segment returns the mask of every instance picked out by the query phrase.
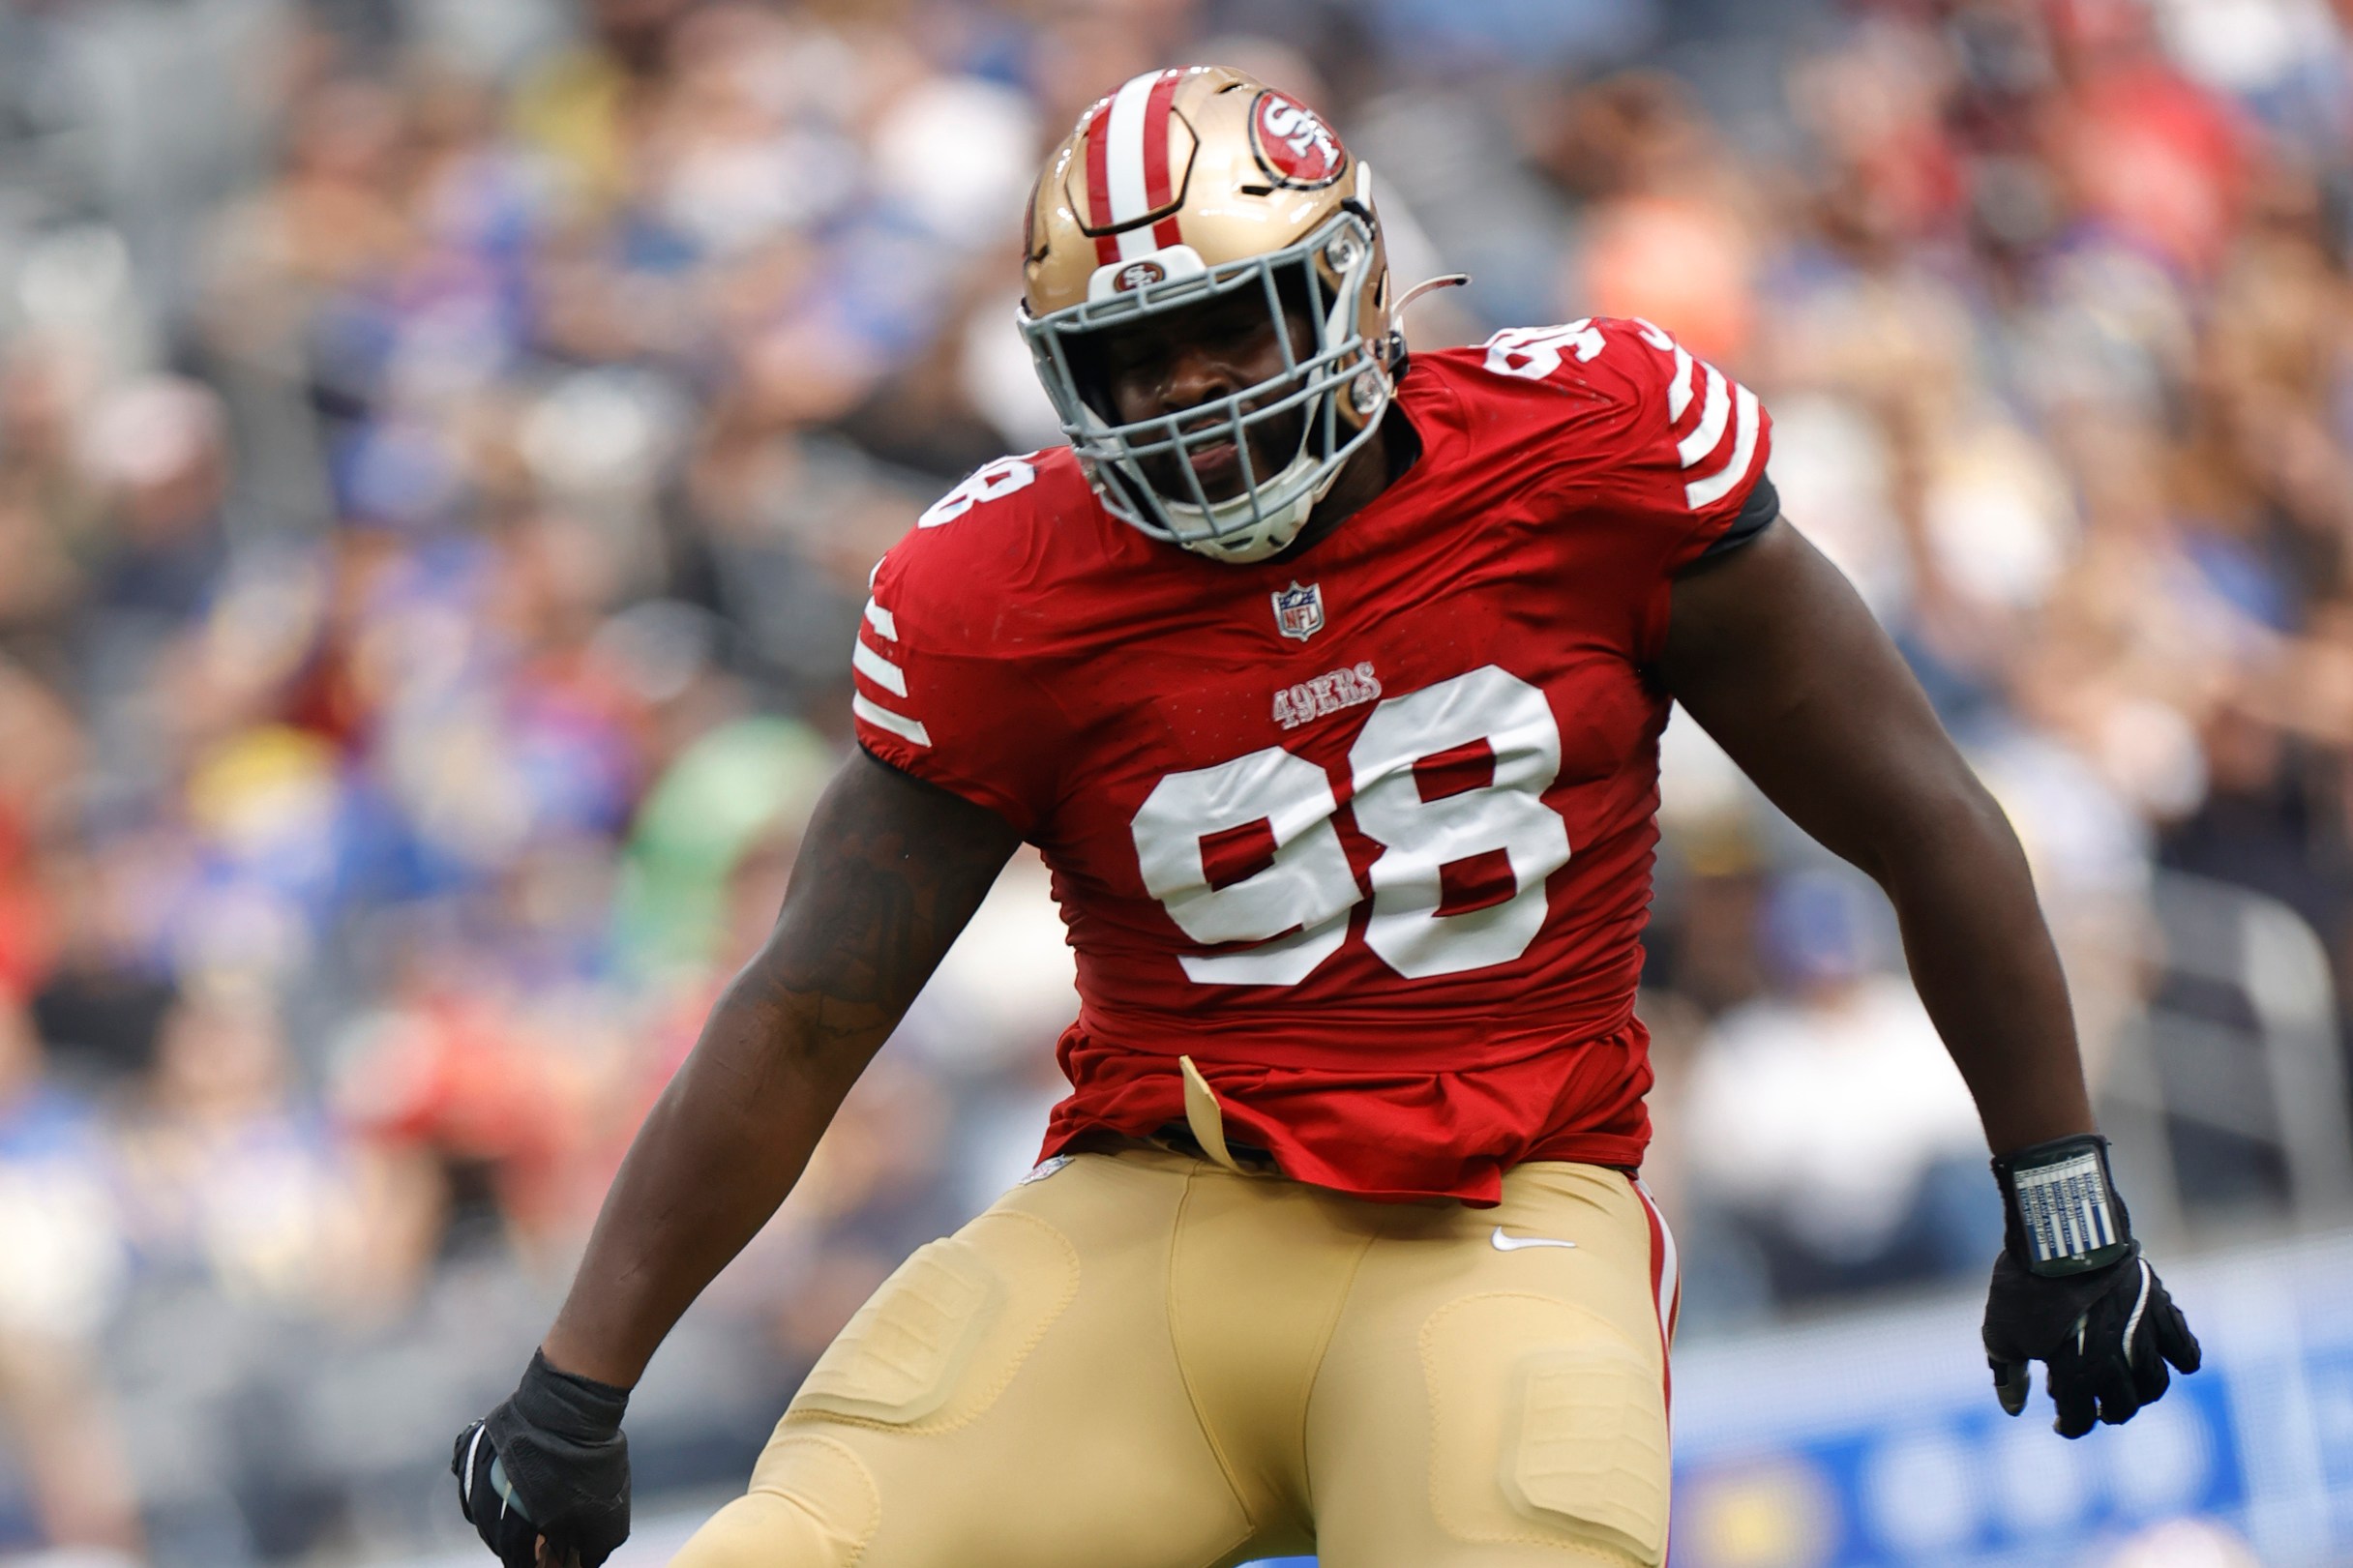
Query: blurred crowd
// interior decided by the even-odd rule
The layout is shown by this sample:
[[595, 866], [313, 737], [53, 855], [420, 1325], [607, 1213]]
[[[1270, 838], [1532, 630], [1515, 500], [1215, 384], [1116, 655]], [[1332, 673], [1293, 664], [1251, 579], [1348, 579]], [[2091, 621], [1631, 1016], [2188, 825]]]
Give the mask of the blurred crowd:
[[[2096, 1078], [2145, 1056], [2153, 1009], [2260, 1035], [2268, 976], [2308, 947], [2328, 1026], [2319, 1080], [2343, 1098], [2332, 989], [2353, 961], [2353, 14], [2319, 0], [14, 0], [0, 7], [0, 1553], [45, 1546], [204, 1565], [387, 1550], [457, 1527], [432, 1479], [449, 1430], [504, 1389], [540, 1328], [630, 1132], [775, 909], [807, 810], [846, 741], [848, 653], [869, 567], [923, 505], [978, 461], [1057, 439], [1017, 334], [1014, 230], [1034, 161], [1090, 101], [1143, 68], [1199, 58], [1241, 65], [1325, 110], [1380, 175], [1401, 271], [1470, 270], [1475, 286], [1415, 309], [1417, 346], [1592, 313], [1647, 316], [1766, 395], [1786, 512], [1855, 578], [2020, 827], [2068, 958]], [[1684, 1228], [1693, 1331], [1982, 1268], [1999, 1236], [1972, 1111], [1906, 985], [1885, 903], [1781, 822], [1684, 722], [1667, 734], [1666, 842], [1646, 1001], [1661, 1066], [1655, 1178]], [[847, 1109], [801, 1192], [667, 1349], [632, 1416], [643, 1486], [730, 1483], [816, 1350], [906, 1251], [980, 1208], [1035, 1155], [1072, 972], [1034, 861], [1021, 860]], [[2157, 1211], [2286, 1203], [2297, 1173], [2242, 1062], [2189, 1060]], [[2305, 946], [2174, 959], [2158, 918], [2167, 891], [2223, 884]]]

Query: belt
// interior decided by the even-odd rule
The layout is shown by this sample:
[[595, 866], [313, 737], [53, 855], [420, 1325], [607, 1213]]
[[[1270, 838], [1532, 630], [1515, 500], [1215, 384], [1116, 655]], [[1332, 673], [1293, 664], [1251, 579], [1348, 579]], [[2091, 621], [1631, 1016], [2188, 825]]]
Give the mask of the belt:
[[1246, 1173], [1281, 1174], [1280, 1167], [1271, 1153], [1254, 1146], [1228, 1141], [1225, 1146], [1227, 1159], [1221, 1160], [1205, 1146], [1186, 1124], [1179, 1122], [1165, 1123], [1147, 1137], [1146, 1141], [1171, 1151], [1183, 1154]]

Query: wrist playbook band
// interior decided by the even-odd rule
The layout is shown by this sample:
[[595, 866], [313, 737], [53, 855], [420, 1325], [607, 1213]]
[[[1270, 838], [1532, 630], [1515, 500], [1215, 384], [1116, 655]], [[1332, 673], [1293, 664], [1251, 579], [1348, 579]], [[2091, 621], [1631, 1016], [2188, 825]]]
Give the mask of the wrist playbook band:
[[2094, 1135], [2078, 1135], [2036, 1144], [1993, 1158], [1992, 1165], [2007, 1208], [2006, 1238], [2010, 1251], [2032, 1274], [2064, 1277], [2101, 1268], [2131, 1255], [2134, 1249], [2127, 1210], [2113, 1184], [2108, 1166], [2106, 1139]]

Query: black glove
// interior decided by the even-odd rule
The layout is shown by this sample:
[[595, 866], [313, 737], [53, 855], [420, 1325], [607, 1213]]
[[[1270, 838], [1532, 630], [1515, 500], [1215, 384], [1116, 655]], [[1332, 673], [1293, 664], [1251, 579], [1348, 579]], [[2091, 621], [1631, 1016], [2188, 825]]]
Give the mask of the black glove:
[[626, 1390], [557, 1370], [536, 1351], [515, 1394], [459, 1435], [452, 1457], [462, 1514], [507, 1568], [536, 1568], [538, 1537], [546, 1536], [551, 1562], [576, 1556], [581, 1568], [597, 1568], [628, 1538], [630, 1476], [626, 1439], [619, 1429], [629, 1395]]
[[1998, 1396], [2010, 1415], [2022, 1412], [2031, 1388], [2030, 1361], [2043, 1360], [2057, 1415], [2055, 1430], [2070, 1439], [2087, 1434], [2098, 1420], [2117, 1425], [2161, 1396], [2170, 1384], [2166, 1362], [2186, 1374], [2196, 1371], [2202, 1359], [2197, 1342], [2130, 1233], [2129, 1216], [2108, 1176], [2105, 1139], [2087, 1135], [2040, 1144], [1994, 1159], [2007, 1209], [2006, 1248], [1995, 1263], [1982, 1335]]

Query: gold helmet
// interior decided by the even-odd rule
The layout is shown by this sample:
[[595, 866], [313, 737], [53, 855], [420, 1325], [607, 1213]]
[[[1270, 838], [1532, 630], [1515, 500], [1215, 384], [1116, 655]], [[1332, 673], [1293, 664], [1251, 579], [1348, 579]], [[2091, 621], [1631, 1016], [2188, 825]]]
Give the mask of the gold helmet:
[[[1140, 74], [1089, 109], [1046, 162], [1026, 215], [1023, 330], [1064, 429], [1107, 510], [1149, 535], [1230, 563], [1265, 559], [1292, 543], [1351, 455], [1372, 434], [1391, 398], [1397, 354], [1385, 256], [1366, 166], [1353, 159], [1318, 114], [1242, 73], [1221, 67], [1191, 67]], [[1287, 369], [1278, 377], [1168, 416], [1121, 424], [1088, 370], [1092, 336], [1206, 301], [1247, 292], [1261, 294], [1276, 324]], [[1241, 459], [1240, 492], [1212, 500], [1186, 459], [1190, 451], [1231, 441]], [[1302, 425], [1296, 450], [1277, 472], [1255, 473], [1246, 433], [1265, 423], [1297, 417]], [[1314, 343], [1299, 355], [1284, 323], [1287, 305], [1310, 319]], [[1166, 494], [1145, 473], [1147, 460], [1179, 479], [1179, 493]]]

